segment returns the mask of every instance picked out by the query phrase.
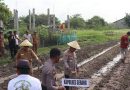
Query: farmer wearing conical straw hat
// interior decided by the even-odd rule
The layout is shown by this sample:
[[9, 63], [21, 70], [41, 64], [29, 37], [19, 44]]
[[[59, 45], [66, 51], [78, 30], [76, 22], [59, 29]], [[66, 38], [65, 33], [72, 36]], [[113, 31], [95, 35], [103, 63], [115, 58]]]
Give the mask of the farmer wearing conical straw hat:
[[21, 60], [25, 59], [28, 60], [29, 60], [31, 67], [32, 69], [32, 60], [35, 59], [40, 63], [41, 63], [41, 59], [40, 61], [38, 57], [31, 48], [28, 47], [32, 47], [32, 45], [27, 39], [23, 41], [20, 45], [21, 48], [16, 55], [16, 64]]
[[[63, 57], [64, 63], [64, 68], [65, 72], [64, 70], [65, 76], [65, 78], [75, 78], [76, 76], [76, 74], [78, 70], [77, 66], [77, 62], [76, 57], [77, 59], [75, 51], [78, 49], [80, 49], [80, 47], [77, 41], [73, 41], [66, 44], [70, 46], [69, 49], [67, 49], [64, 53]], [[69, 89], [73, 90], [77, 90], [73, 88], [66, 87], [66, 90], [71, 90]]]

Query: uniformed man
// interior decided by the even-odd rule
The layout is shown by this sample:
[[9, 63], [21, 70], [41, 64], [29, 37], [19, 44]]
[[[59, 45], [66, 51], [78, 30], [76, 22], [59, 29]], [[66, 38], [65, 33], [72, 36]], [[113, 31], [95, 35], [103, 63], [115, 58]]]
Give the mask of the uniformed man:
[[[77, 66], [77, 62], [76, 57], [77, 59], [75, 51], [77, 50], [75, 49], [80, 49], [80, 47], [77, 41], [73, 41], [68, 43], [67, 44], [71, 47], [65, 51], [63, 55], [64, 67], [65, 78], [75, 78], [78, 70]], [[70, 88], [68, 87], [64, 87], [67, 89], [65, 90], [70, 90]], [[71, 87], [71, 90], [75, 90], [77, 89], [72, 89]]]
[[39, 44], [39, 38], [36, 31], [35, 30], [32, 36], [33, 47], [33, 51], [36, 53], [37, 53], [37, 49]]
[[55, 48], [53, 48], [52, 50], [51, 48], [50, 55], [50, 59], [46, 61], [48, 62], [45, 62], [45, 63], [42, 70], [42, 87], [43, 89], [41, 90], [65, 90], [65, 88], [61, 86], [57, 86], [56, 84], [56, 80], [55, 77], [56, 73], [55, 64], [59, 62], [60, 57], [61, 53], [59, 49]]
[[16, 56], [16, 65], [20, 60], [24, 60], [23, 59], [29, 60], [31, 67], [32, 70], [32, 60], [34, 60], [34, 59], [38, 61], [40, 64], [41, 62], [41, 60], [39, 60], [38, 56], [34, 53], [32, 49], [28, 47], [32, 46], [32, 45], [27, 39], [25, 40], [20, 44], [21, 48], [18, 52]]

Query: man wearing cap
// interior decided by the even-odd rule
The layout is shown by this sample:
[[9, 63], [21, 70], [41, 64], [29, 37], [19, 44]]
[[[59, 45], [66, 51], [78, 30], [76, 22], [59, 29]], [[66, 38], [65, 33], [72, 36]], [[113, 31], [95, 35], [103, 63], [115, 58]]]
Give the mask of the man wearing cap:
[[32, 36], [33, 47], [33, 51], [36, 53], [37, 53], [37, 49], [39, 44], [39, 38], [36, 31], [35, 30]]
[[4, 36], [2, 31], [0, 29], [0, 57], [4, 55]]
[[23, 48], [20, 49], [16, 55], [16, 65], [20, 60], [24, 59], [28, 60], [30, 62], [31, 68], [32, 70], [32, 60], [35, 59], [40, 63], [41, 63], [41, 59], [40, 61], [38, 57], [31, 48], [28, 48], [33, 45], [26, 39], [27, 40], [25, 40], [19, 45]]
[[53, 48], [52, 50], [51, 48], [50, 55], [50, 59], [46, 61], [42, 69], [42, 90], [65, 90], [65, 88], [61, 86], [57, 86], [56, 83], [56, 78], [55, 80], [56, 75], [56, 71], [55, 64], [58, 63], [60, 58], [61, 52], [59, 49], [55, 48]]
[[41, 84], [40, 80], [34, 77], [33, 77], [30, 75], [31, 71], [31, 67], [28, 60], [21, 60], [21, 62], [20, 60], [16, 66], [17, 70], [17, 72], [18, 76], [15, 78], [9, 81], [8, 86], [8, 90], [42, 90], [41, 85]]
[[[66, 50], [63, 55], [64, 66], [64, 70], [65, 78], [75, 78], [76, 76], [76, 74], [78, 70], [77, 66], [77, 62], [76, 57], [77, 59], [75, 51], [77, 50], [75, 49], [80, 49], [80, 47], [77, 41], [73, 41], [68, 43], [66, 43], [70, 46], [69, 49]], [[70, 90], [69, 87], [64, 87], [67, 89], [65, 90]], [[74, 88], [73, 90], [75, 90]]]

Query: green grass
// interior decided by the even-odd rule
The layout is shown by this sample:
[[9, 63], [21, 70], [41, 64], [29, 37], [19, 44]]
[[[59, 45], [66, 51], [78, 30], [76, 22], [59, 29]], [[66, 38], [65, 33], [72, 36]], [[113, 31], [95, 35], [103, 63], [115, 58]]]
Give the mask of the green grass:
[[109, 30], [105, 31], [107, 30], [102, 31], [90, 30], [77, 30], [76, 33], [77, 31], [78, 41], [83, 42], [84, 41], [88, 43], [88, 44], [92, 43], [90, 44], [97, 43], [101, 43], [112, 40], [119, 40], [121, 36], [127, 32], [129, 30], [127, 29], [124, 29], [120, 30]]
[[2, 65], [7, 64], [12, 62], [13, 61], [9, 58], [11, 57], [5, 56], [7, 57], [0, 57], [0, 65]]
[[[85, 45], [85, 46], [93, 44], [103, 43], [108, 41], [115, 40], [120, 40], [120, 37], [128, 31], [130, 30], [126, 29], [122, 29], [120, 30], [104, 30], [98, 31], [100, 30], [96, 31], [98, 30], [76, 30], [77, 35], [78, 39], [78, 43], [79, 42], [81, 47]], [[57, 48], [61, 48], [59, 49], [64, 50], [68, 48], [67, 44], [63, 45], [57, 45], [51, 46], [40, 48], [38, 50], [38, 55], [44, 55], [49, 53], [50, 49], [55, 47]], [[0, 58], [0, 65], [5, 64], [12, 62], [8, 56], [6, 57]], [[112, 31], [112, 35], [111, 33]]]

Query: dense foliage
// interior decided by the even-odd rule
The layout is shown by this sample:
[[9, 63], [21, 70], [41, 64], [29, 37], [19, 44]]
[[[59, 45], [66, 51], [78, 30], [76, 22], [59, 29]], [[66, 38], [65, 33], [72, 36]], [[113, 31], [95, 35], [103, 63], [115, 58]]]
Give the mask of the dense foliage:
[[7, 6], [3, 1], [4, 0], [0, 0], [0, 20], [1, 20], [5, 23], [7, 23], [7, 21], [10, 17], [11, 16], [11, 12]]

